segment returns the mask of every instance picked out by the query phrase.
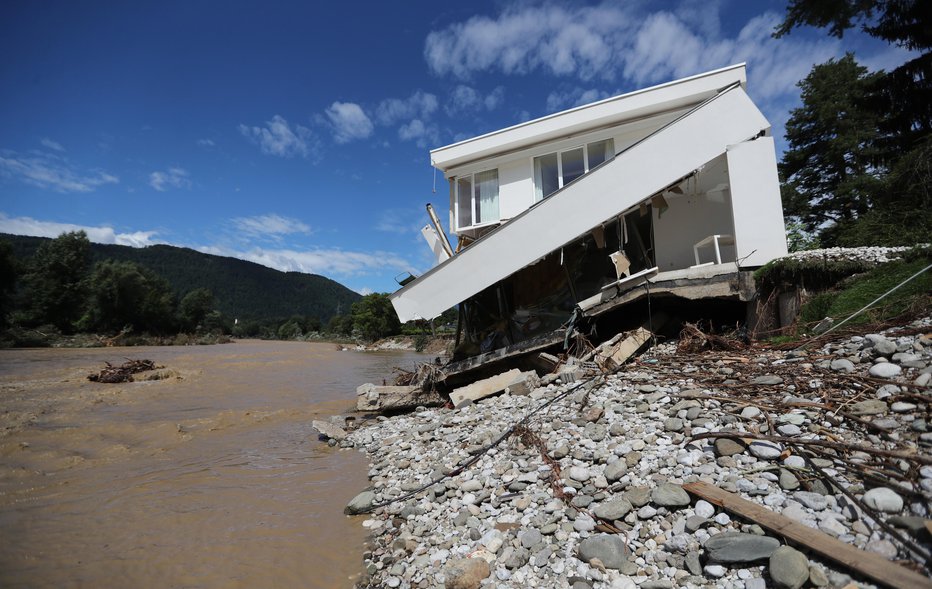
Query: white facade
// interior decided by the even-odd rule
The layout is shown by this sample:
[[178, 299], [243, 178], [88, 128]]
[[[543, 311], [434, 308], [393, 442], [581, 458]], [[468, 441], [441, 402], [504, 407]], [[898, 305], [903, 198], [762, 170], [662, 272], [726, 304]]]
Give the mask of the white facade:
[[661, 273], [681, 270], [715, 258], [699, 245], [715, 235], [722, 264], [730, 263], [733, 268], [758, 266], [786, 253], [786, 247], [773, 141], [768, 135], [770, 125], [744, 92], [745, 66], [741, 64], [577, 108], [431, 151], [432, 162], [450, 182], [450, 231], [460, 239], [459, 252], [390, 297], [401, 320], [431, 318], [598, 228], [631, 217], [645, 229], [643, 252]]

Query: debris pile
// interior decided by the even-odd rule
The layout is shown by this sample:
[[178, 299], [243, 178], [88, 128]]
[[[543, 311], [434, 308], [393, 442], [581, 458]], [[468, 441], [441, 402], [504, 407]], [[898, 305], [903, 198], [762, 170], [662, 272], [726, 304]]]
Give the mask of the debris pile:
[[[577, 362], [578, 373], [561, 362], [531, 390], [474, 399], [455, 408], [419, 408], [416, 413], [379, 420], [349, 433], [340, 446], [360, 448], [369, 454], [371, 487], [352, 500], [346, 513], [367, 514], [363, 524], [372, 534], [363, 586], [417, 588], [468, 587], [543, 587], [602, 588], [723, 587], [737, 589], [849, 585], [930, 586], [928, 565], [932, 468], [929, 404], [932, 373], [932, 318], [901, 328], [838, 340], [811, 351], [784, 351], [751, 347], [704, 345], [697, 333], [687, 332], [700, 351], [677, 350], [675, 343], [658, 344], [613, 372], [601, 373], [596, 362]], [[612, 357], [611, 349], [594, 349], [592, 358]], [[634, 334], [611, 343], [614, 352]]]
[[112, 383], [134, 382], [133, 374], [160, 369], [165, 367], [155, 365], [153, 361], [145, 359], [127, 359], [121, 366], [114, 366], [109, 362], [105, 362], [106, 366], [100, 372], [91, 374], [87, 377], [91, 382]]

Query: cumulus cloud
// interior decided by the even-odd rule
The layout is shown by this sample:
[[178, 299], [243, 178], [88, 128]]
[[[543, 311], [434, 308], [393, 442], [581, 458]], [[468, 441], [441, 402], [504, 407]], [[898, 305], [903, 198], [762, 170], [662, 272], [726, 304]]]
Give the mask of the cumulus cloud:
[[605, 74], [609, 65], [615, 61], [619, 40], [635, 22], [624, 8], [611, 5], [565, 7], [557, 5], [532, 6], [521, 3], [506, 9], [495, 18], [475, 16], [462, 23], [454, 23], [445, 29], [430, 33], [426, 39], [424, 55], [430, 69], [437, 74], [469, 79], [476, 71], [497, 70], [507, 74], [519, 74], [541, 69], [560, 75], [573, 73], [585, 79]]
[[262, 127], [239, 124], [239, 129], [242, 134], [260, 146], [261, 151], [265, 154], [288, 158], [296, 156], [305, 157], [315, 156], [319, 150], [318, 141], [310, 129], [299, 125], [292, 126], [282, 117], [276, 114]]
[[42, 138], [40, 142], [44, 147], [57, 151], [65, 151], [64, 147], [60, 143], [53, 140], [49, 138]]
[[358, 139], [365, 139], [373, 133], [373, 123], [358, 104], [349, 102], [334, 102], [325, 112], [334, 134], [334, 139], [339, 143], [346, 143]]
[[315, 249], [307, 250], [254, 248], [247, 250], [238, 250], [230, 248], [214, 246], [206, 246], [197, 249], [205, 253], [238, 258], [267, 266], [282, 271], [291, 271], [342, 277], [360, 275], [368, 272], [390, 270], [396, 272], [406, 271], [413, 272], [413, 266], [400, 256], [391, 252], [381, 251], [365, 252], [336, 249]]
[[414, 141], [418, 147], [425, 148], [430, 144], [434, 145], [439, 143], [440, 132], [436, 125], [430, 124], [419, 119], [415, 119], [399, 127], [398, 131], [398, 135], [401, 140], [410, 141]]
[[4, 213], [0, 213], [0, 233], [55, 238], [63, 233], [84, 230], [87, 234], [89, 240], [96, 243], [124, 245], [134, 247], [143, 247], [157, 243], [153, 238], [157, 235], [157, 231], [140, 231], [125, 233], [119, 233], [110, 226], [88, 226], [39, 220], [29, 217], [10, 217]]
[[[783, 16], [769, 11], [749, 20], [735, 37], [722, 36], [719, 2], [684, 0], [672, 11], [645, 12], [642, 3], [606, 3], [594, 6], [532, 5], [521, 3], [506, 8], [495, 17], [477, 16], [428, 34], [423, 55], [433, 73], [466, 80], [481, 72], [498, 72], [506, 74], [548, 73], [555, 76], [590, 81], [598, 79], [640, 87], [744, 61], [748, 61], [751, 92], [758, 98], [769, 99], [782, 95], [795, 94], [795, 85], [813, 66], [841, 53], [838, 39], [820, 37], [813, 41], [804, 37], [773, 39], [771, 33]], [[576, 102], [569, 97], [553, 96], [551, 104]]]
[[149, 179], [149, 185], [156, 190], [162, 192], [171, 189], [191, 188], [191, 183], [188, 172], [182, 168], [178, 167], [172, 167], [165, 171], [156, 171], [151, 173]]
[[504, 87], [499, 86], [490, 92], [484, 93], [468, 85], [460, 84], [451, 92], [449, 100], [445, 108], [447, 114], [452, 115], [463, 112], [483, 110], [491, 111], [501, 106], [504, 100]]
[[208, 138], [204, 138], [206, 139], [200, 139], [196, 141], [197, 145], [204, 147], [215, 147], [216, 143], [212, 140]]
[[37, 187], [63, 193], [76, 192], [91, 192], [101, 186], [119, 183], [118, 177], [98, 169], [82, 171], [60, 155], [38, 151], [22, 154], [11, 151], [2, 151], [0, 155], [0, 175]]
[[233, 226], [238, 231], [250, 237], [261, 238], [271, 238], [276, 239], [288, 234], [311, 234], [311, 227], [297, 219], [287, 217], [276, 214], [266, 214], [257, 216], [236, 218], [232, 219]]
[[417, 90], [412, 95], [405, 99], [392, 98], [381, 101], [376, 109], [376, 120], [383, 125], [391, 125], [401, 121], [407, 121], [417, 118], [424, 120], [429, 119], [438, 108], [438, 98], [433, 94]]

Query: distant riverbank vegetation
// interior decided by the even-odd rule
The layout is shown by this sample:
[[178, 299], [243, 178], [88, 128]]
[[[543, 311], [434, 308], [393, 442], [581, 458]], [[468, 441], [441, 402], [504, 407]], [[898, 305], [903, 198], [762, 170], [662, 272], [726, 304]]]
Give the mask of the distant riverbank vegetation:
[[[432, 333], [429, 325], [400, 324], [386, 294], [354, 295], [354, 301], [344, 307], [340, 298], [333, 303], [336, 313], [320, 316], [297, 312], [289, 316], [257, 315], [241, 318], [224, 311], [225, 306], [211, 288], [190, 281], [181, 289], [147, 265], [121, 257], [107, 258], [92, 254], [93, 247], [83, 230], [43, 240], [31, 248], [0, 238], [0, 347], [93, 346], [120, 345], [178, 345], [224, 343], [236, 338], [339, 341], [370, 341], [403, 333], [414, 335]], [[211, 285], [225, 293], [242, 286], [242, 269], [228, 276], [227, 283], [213, 275]], [[266, 308], [280, 311], [282, 291], [271, 284], [267, 291], [253, 295], [264, 299]], [[336, 283], [329, 290], [349, 290]], [[316, 294], [302, 284], [308, 298]]]

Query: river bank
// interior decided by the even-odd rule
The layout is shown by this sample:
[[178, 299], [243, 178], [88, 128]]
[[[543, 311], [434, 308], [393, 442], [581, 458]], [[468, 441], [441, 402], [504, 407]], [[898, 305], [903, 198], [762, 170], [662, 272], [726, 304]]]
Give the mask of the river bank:
[[[330, 343], [243, 341], [231, 345], [73, 349], [0, 350], [0, 536], [0, 585], [39, 587], [92, 586], [164, 587], [169, 586], [233, 587], [238, 586], [318, 587], [340, 589], [351, 586], [360, 573], [366, 529], [341, 514], [343, 506], [366, 480], [366, 457], [354, 452], [342, 452], [319, 441], [311, 421], [347, 411], [353, 402], [355, 382], [384, 378], [396, 366], [410, 369], [421, 355], [403, 352], [343, 353]], [[126, 357], [151, 359], [171, 372], [171, 379], [115, 384], [91, 383], [86, 377], [109, 362], [118, 366]]]
[[[372, 534], [365, 561], [368, 575], [357, 586], [418, 588], [535, 587], [609, 588], [722, 587], [737, 589], [814, 586], [869, 587], [875, 583], [802, 545], [778, 550], [781, 536], [686, 492], [690, 482], [708, 483], [885, 561], [903, 559], [916, 568], [930, 539], [923, 523], [928, 518], [932, 484], [929, 382], [932, 377], [932, 320], [926, 319], [881, 333], [847, 337], [808, 351], [749, 350], [695, 354], [677, 353], [674, 344], [660, 344], [618, 372], [583, 384], [554, 382], [525, 396], [499, 395], [458, 409], [427, 409], [382, 420], [351, 433], [345, 443], [365, 451], [370, 461], [369, 490], [355, 498], [351, 508], [365, 512], [363, 524]], [[461, 473], [457, 466], [474, 460]]]

